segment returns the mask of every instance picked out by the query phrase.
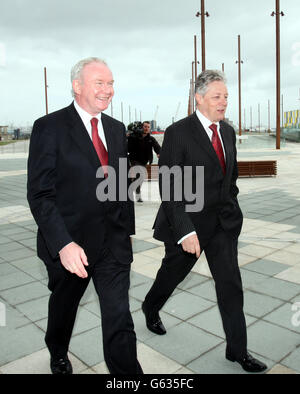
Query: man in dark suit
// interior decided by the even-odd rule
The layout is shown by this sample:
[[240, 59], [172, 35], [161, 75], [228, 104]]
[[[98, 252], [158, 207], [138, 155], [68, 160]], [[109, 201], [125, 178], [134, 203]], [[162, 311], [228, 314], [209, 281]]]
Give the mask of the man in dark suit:
[[[159, 155], [161, 147], [154, 137], [150, 135], [151, 127], [149, 120], [142, 123], [142, 132], [139, 130], [130, 134], [128, 137], [128, 152], [130, 164], [132, 167], [137, 166], [141, 166], [146, 167], [147, 164], [152, 164], [153, 160], [153, 149], [159, 159]], [[142, 180], [136, 189], [136, 199], [138, 203], [143, 202], [141, 196], [141, 192]]]
[[[236, 139], [234, 129], [223, 121], [227, 105], [228, 94], [223, 73], [211, 70], [207, 70], [200, 74], [196, 82], [196, 95], [197, 109], [194, 114], [173, 124], [166, 130], [159, 161], [160, 169], [164, 166], [171, 169], [179, 165], [185, 177], [184, 167], [188, 167], [192, 170], [191, 185], [194, 193], [197, 181], [196, 176], [196, 169], [204, 166], [204, 190], [203, 209], [194, 212], [184, 195], [180, 202], [173, 191], [178, 188], [179, 176], [170, 177], [170, 199], [167, 201], [163, 199], [154, 224], [154, 238], [165, 242], [165, 255], [155, 280], [142, 305], [148, 329], [163, 336], [166, 332], [158, 313], [176, 287], [189, 273], [199, 257], [204, 250], [216, 287], [217, 299], [227, 341], [226, 358], [240, 363], [245, 370], [251, 372], [260, 372], [266, 369], [265, 365], [251, 356], [247, 351], [246, 325], [243, 310], [243, 291], [237, 256], [237, 245], [243, 218], [237, 199], [238, 191], [236, 184], [238, 173], [236, 157]], [[166, 186], [160, 178], [160, 194]]]
[[[92, 277], [100, 301], [104, 356], [109, 371], [113, 374], [134, 374], [143, 373], [136, 355], [136, 337], [130, 312], [128, 295], [130, 267], [132, 259], [132, 249], [130, 237], [135, 231], [133, 202], [128, 198], [117, 198], [113, 201], [103, 201], [97, 190], [100, 182], [108, 182], [112, 170], [118, 180], [120, 175], [119, 160], [127, 161], [126, 131], [123, 124], [103, 113], [111, 101], [114, 93], [112, 73], [104, 61], [97, 58], [88, 58], [81, 61], [74, 66], [71, 73], [72, 90], [75, 101], [69, 106], [39, 119], [35, 122], [32, 133], [28, 163], [28, 199], [31, 210], [38, 226], [37, 243], [37, 253], [48, 269], [50, 296], [49, 303], [48, 324], [45, 340], [51, 355], [51, 369], [54, 374], [72, 374], [72, 367], [67, 355], [78, 305]], [[118, 181], [116, 181], [114, 193], [119, 197]]]

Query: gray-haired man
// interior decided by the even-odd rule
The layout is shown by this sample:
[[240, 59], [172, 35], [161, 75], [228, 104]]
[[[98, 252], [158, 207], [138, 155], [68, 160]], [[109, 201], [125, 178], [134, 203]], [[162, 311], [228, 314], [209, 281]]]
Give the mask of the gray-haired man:
[[130, 235], [134, 233], [134, 212], [133, 201], [120, 199], [102, 202], [97, 199], [96, 190], [100, 180], [98, 174], [102, 174], [102, 181], [107, 174], [108, 166], [115, 171], [116, 179], [119, 179], [119, 159], [127, 160], [127, 148], [125, 126], [120, 122], [101, 112], [108, 108], [114, 93], [112, 74], [106, 63], [97, 58], [88, 58], [77, 63], [72, 70], [71, 76], [73, 93], [75, 100], [71, 105], [37, 120], [34, 125], [31, 138], [28, 165], [28, 200], [33, 215], [38, 225], [37, 251], [47, 268], [49, 279], [48, 286], [51, 292], [49, 303], [48, 324], [45, 340], [51, 355], [51, 369], [54, 374], [72, 374], [72, 367], [67, 355], [78, 306], [91, 278], [100, 300], [103, 349], [104, 358], [111, 374], [141, 374], [142, 370], [137, 360], [136, 347], [136, 338], [128, 300], [130, 265], [132, 261], [132, 250]]
[[[178, 201], [174, 198], [175, 180], [171, 178], [170, 201], [162, 201], [154, 226], [154, 238], [165, 242], [165, 255], [152, 287], [146, 296], [142, 308], [145, 314], [147, 327], [153, 332], [162, 336], [166, 332], [158, 313], [176, 287], [190, 272], [200, 255], [204, 250], [216, 287], [217, 298], [227, 342], [226, 358], [232, 361], [238, 361], [247, 372], [260, 372], [266, 369], [265, 365], [251, 356], [247, 351], [246, 325], [243, 310], [243, 290], [237, 258], [237, 244], [242, 225], [243, 217], [237, 200], [238, 190], [236, 183], [238, 175], [236, 156], [236, 139], [234, 129], [223, 121], [228, 101], [228, 94], [224, 75], [218, 71], [208, 70], [200, 74], [196, 82], [196, 95], [197, 109], [194, 114], [173, 124], [166, 130], [159, 161], [159, 167], [187, 166], [192, 169], [192, 184], [196, 185], [196, 167], [204, 167], [204, 208], [199, 212], [190, 212], [185, 208], [191, 201]], [[160, 183], [160, 192], [164, 186]]]

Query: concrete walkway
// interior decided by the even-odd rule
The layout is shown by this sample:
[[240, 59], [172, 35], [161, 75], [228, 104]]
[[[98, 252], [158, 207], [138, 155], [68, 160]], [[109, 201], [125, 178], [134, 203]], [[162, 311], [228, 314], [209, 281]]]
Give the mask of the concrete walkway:
[[[248, 347], [252, 354], [266, 362], [269, 368], [267, 373], [300, 373], [300, 144], [286, 143], [279, 152], [272, 148], [238, 149], [238, 160], [250, 160], [276, 159], [278, 164], [278, 177], [238, 179], [240, 191], [239, 200], [245, 216], [243, 229], [239, 244], [239, 259], [245, 294], [245, 311], [248, 328]], [[141, 307], [141, 302], [152, 283], [164, 252], [163, 244], [152, 238], [152, 226], [159, 204], [157, 182], [143, 184], [144, 204], [136, 204], [136, 220], [137, 230], [134, 239], [134, 261], [132, 265], [130, 300], [138, 341], [138, 355], [145, 373], [176, 374], [240, 374], [244, 372], [237, 363], [232, 363], [224, 359], [225, 345], [224, 334], [217, 306], [214, 285], [204, 256], [200, 257], [192, 272], [174, 293], [161, 312], [161, 317], [168, 331], [167, 335], [160, 337], [147, 330]], [[44, 342], [49, 292], [47, 286], [47, 274], [43, 265], [36, 256], [36, 226], [30, 213], [26, 199], [26, 165], [28, 149], [24, 143], [12, 151], [2, 150], [0, 158], [0, 373], [9, 374], [50, 374], [48, 353]], [[75, 373], [107, 373], [102, 350], [101, 325], [99, 307], [95, 292], [91, 284], [81, 302], [70, 346], [70, 356]]]

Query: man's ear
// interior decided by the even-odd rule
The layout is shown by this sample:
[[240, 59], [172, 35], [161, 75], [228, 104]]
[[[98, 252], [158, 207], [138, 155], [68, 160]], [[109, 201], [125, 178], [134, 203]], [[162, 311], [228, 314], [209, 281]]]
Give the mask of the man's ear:
[[203, 101], [203, 96], [198, 93], [196, 93], [195, 96], [195, 98], [197, 105], [201, 105]]
[[73, 90], [76, 95], [80, 95], [81, 93], [81, 84], [79, 80], [73, 80], [72, 84]]

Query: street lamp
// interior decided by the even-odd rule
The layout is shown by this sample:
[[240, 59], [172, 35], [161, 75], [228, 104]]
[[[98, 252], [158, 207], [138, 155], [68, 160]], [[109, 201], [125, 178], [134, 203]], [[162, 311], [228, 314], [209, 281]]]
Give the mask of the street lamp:
[[208, 17], [210, 16], [208, 12], [205, 12], [205, 7], [204, 0], [201, 0], [200, 7], [201, 7], [201, 11], [196, 13], [196, 17], [200, 17], [201, 15], [201, 33], [202, 51], [202, 70], [203, 72], [206, 68], [205, 51], [205, 16]]
[[239, 95], [239, 136], [241, 136], [242, 132], [242, 124], [241, 105], [241, 65], [243, 62], [241, 59], [240, 39], [240, 35], [238, 35], [238, 61], [236, 61], [236, 64], [238, 64], [238, 77]]
[[279, 11], [280, 9], [280, 0], [275, 0], [276, 6], [276, 12], [273, 11], [271, 14], [272, 17], [276, 15], [276, 149], [280, 149], [280, 132], [281, 134], [280, 125], [280, 70], [280, 16], [284, 16], [284, 13]]
[[44, 69], [44, 76], [45, 92], [45, 100], [46, 110], [46, 114], [48, 114], [48, 99], [47, 90], [49, 86], [47, 84], [47, 71], [45, 66]]
[[[192, 61], [192, 85], [191, 90], [192, 104], [191, 108], [193, 113], [194, 112], [195, 106], [194, 100], [195, 86], [196, 80], [194, 78], [195, 73], [194, 71], [195, 61]], [[200, 64], [199, 60], [198, 62], [197, 60], [197, 64]]]

